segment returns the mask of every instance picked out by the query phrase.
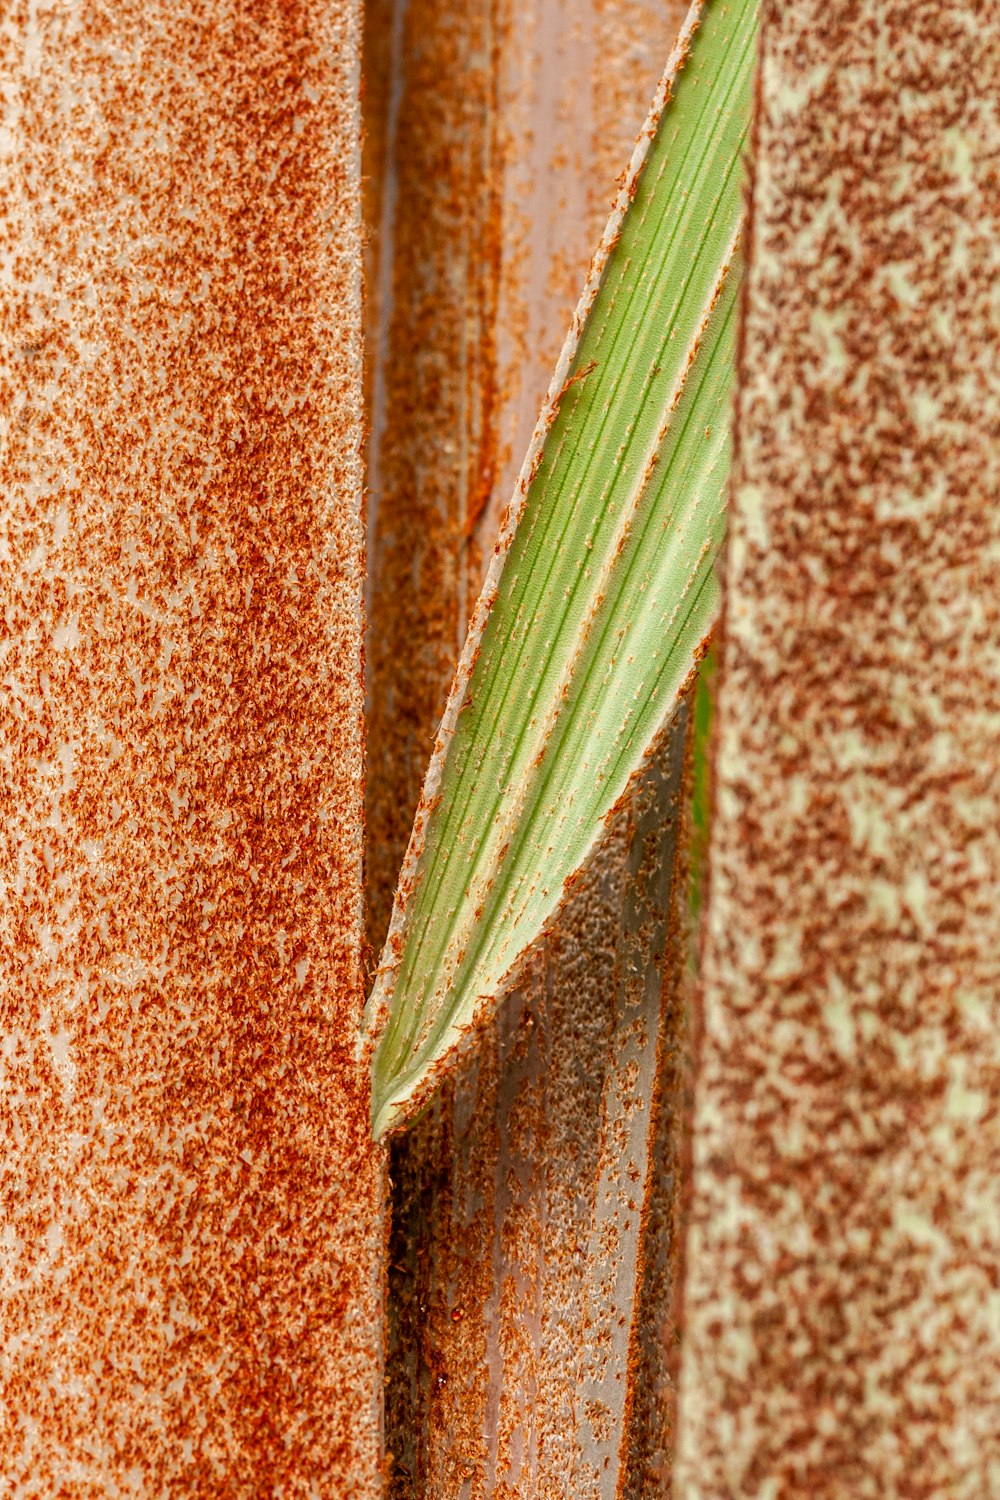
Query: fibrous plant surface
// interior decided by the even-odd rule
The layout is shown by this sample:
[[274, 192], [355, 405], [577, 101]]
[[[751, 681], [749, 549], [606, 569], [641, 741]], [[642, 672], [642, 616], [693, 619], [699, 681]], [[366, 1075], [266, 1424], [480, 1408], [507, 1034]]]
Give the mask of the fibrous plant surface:
[[0, 826], [0, 1002], [3, 1012], [0, 1236], [5, 1262], [0, 1302], [0, 1487], [6, 1495], [142, 1496], [377, 1495], [381, 1182], [370, 1143], [367, 1074], [355, 1055], [360, 1005], [361, 727], [360, 328], [356, 7], [343, 3], [156, 0], [36, 5], [14, 0], [0, 11], [0, 185], [3, 659], [0, 710], [4, 811]]
[[1000, 722], [1000, 347], [999, 14], [996, 6], [796, 0], [765, 6], [745, 329], [742, 347], [715, 772], [716, 783], [682, 1351], [680, 1494], [687, 1500], [926, 1497], [972, 1500], [997, 1493], [1000, 1468], [999, 1172], [1000, 1168], [1000, 783], [996, 767]]
[[718, 594], [712, 563], [721, 533], [735, 320], [741, 177], [754, 39], [754, 6], [747, 4], [696, 7], [682, 36], [604, 241], [500, 537], [438, 738], [371, 1004], [371, 1026], [383, 1028], [373, 1074], [375, 1131], [383, 1132], [427, 1085], [435, 1065], [473, 1019], [553, 913], [657, 731], [675, 705], [714, 616]]

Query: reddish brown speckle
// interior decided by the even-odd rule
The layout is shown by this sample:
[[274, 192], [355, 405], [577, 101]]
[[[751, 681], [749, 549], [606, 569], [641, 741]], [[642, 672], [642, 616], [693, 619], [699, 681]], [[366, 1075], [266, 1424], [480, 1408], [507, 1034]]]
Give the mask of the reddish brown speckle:
[[11, 421], [0, 460], [4, 493], [0, 721], [4, 807], [0, 827], [0, 997], [3, 1009], [0, 1346], [0, 1488], [6, 1496], [375, 1496], [378, 1482], [380, 1174], [369, 1140], [366, 1072], [355, 1053], [360, 998], [361, 729], [360, 340], [355, 7], [347, 0], [81, 0], [77, 5], [8, 0], [0, 18], [0, 408]]
[[769, 0], [766, 6], [729, 558], [703, 1017], [684, 1312], [679, 1489], [682, 1500], [944, 1500], [977, 1500], [1000, 1493], [1000, 1214], [1000, 780], [1000, 474], [998, 370], [1000, 18], [995, 4]]

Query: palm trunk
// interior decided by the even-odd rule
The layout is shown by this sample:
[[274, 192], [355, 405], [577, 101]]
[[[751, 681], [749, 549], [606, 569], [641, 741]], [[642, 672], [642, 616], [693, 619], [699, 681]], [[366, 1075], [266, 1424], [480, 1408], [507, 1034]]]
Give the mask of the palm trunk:
[[379, 1487], [381, 1174], [370, 1140], [367, 1077], [355, 1048], [361, 996], [362, 771], [359, 168], [357, 149], [358, 10], [350, 3], [247, 4], [216, 0], [194, 10], [162, 0], [24, 4], [7, 5], [0, 28], [3, 94], [4, 568], [2, 955], [4, 1024], [3, 1241], [8, 1263], [0, 1314], [5, 1356], [0, 1444], [5, 1485], [23, 1494], [375, 1496]]
[[716, 791], [684, 1310], [680, 1494], [694, 1498], [995, 1495], [1000, 1471], [997, 1171], [1000, 1167], [1000, 964], [997, 727], [1000, 722], [1000, 482], [997, 289], [1000, 210], [996, 81], [1000, 73], [998, 8], [948, 0], [921, 6], [793, 0], [766, 5], [715, 770]]

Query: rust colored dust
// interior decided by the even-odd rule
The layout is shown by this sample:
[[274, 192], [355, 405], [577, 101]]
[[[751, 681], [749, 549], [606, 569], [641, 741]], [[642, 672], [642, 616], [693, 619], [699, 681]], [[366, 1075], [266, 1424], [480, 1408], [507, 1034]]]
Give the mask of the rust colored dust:
[[765, 5], [716, 762], [717, 810], [712, 849], [683, 1331], [678, 1486], [685, 1500], [777, 1496], [785, 1500], [977, 1499], [996, 1494], [1000, 1469], [1000, 1220], [996, 1211], [1000, 1152], [1000, 783], [996, 774], [1000, 704], [1000, 482], [998, 369], [1000, 15], [995, 4], [793, 0]]
[[0, 1452], [6, 1486], [28, 1495], [339, 1496], [377, 1494], [380, 1175], [369, 1140], [366, 1078], [354, 1054], [360, 1000], [360, 887], [362, 818], [358, 14], [350, 0], [116, 0], [55, 6], [13, 1], [0, 18], [2, 411], [5, 419], [0, 722], [4, 805], [0, 829], [3, 1120]]

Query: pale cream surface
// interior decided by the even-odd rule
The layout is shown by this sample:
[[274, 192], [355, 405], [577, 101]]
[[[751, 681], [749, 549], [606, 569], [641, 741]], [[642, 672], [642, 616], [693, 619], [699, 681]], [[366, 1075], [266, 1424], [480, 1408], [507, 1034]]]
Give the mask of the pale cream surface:
[[678, 1500], [933, 1497], [973, 1500], [1000, 1495], [1000, 541], [1000, 182], [1000, 9], [945, 0], [917, 7], [874, 0], [797, 0], [766, 5], [716, 759], [716, 800], [684, 1311]]
[[0, 415], [2, 419], [0, 818], [0, 1491], [6, 1496], [336, 1496], [377, 1494], [381, 1180], [368, 1135], [367, 1079], [355, 1047], [360, 998], [362, 763], [358, 11], [348, 0], [64, 0], [15, 0], [0, 10]]

